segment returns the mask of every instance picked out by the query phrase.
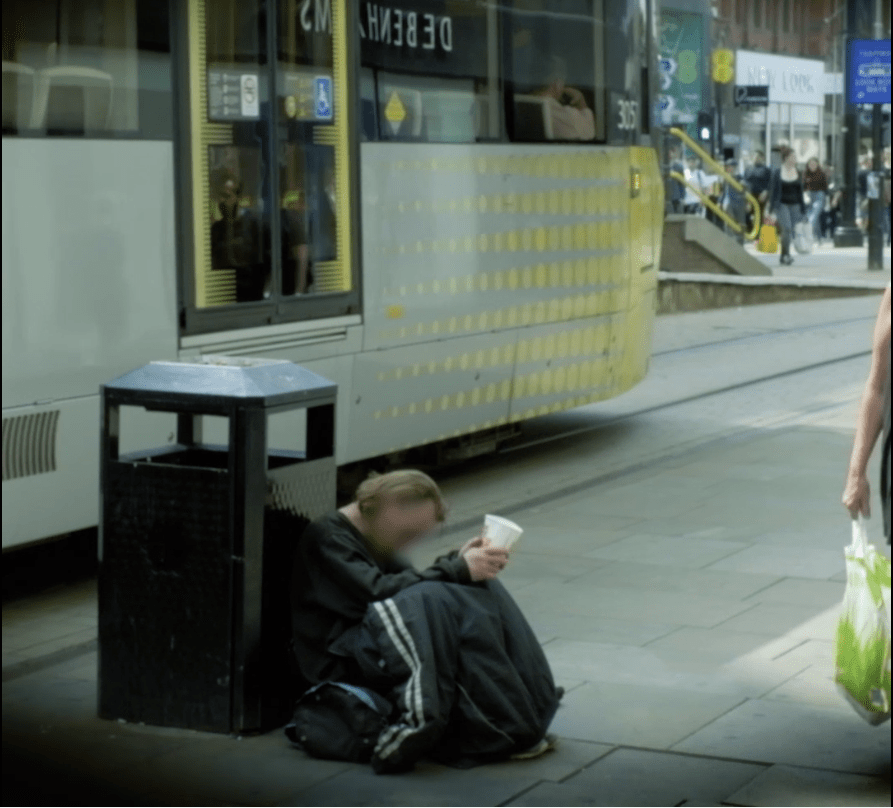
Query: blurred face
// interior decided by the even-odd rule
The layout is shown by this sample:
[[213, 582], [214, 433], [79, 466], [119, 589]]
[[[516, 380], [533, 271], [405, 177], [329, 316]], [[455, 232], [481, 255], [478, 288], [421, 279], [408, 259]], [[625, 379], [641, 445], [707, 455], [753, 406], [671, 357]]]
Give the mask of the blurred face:
[[759, 165], [763, 164], [764, 160], [764, 156], [763, 154], [758, 152], [754, 156], [754, 163], [758, 165]]
[[371, 537], [377, 544], [396, 550], [413, 543], [432, 531], [437, 525], [435, 503], [429, 499], [418, 502], [409, 502], [387, 496], [382, 502], [376, 514], [368, 518]]
[[788, 167], [794, 167], [796, 164], [796, 157], [795, 153], [791, 152], [786, 156], [784, 160], [784, 164]]
[[808, 161], [807, 165], [807, 169], [814, 172], [819, 169], [819, 164], [817, 160], [813, 158]]

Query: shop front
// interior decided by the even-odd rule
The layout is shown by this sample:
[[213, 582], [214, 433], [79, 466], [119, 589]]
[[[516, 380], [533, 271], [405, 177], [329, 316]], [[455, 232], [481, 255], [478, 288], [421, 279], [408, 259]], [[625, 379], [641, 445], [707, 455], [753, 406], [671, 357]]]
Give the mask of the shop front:
[[823, 161], [827, 158], [823, 141], [823, 114], [825, 99], [825, 67], [822, 61], [740, 50], [736, 54], [736, 85], [764, 85], [769, 87], [769, 106], [743, 108], [741, 118], [741, 156], [749, 163], [755, 150], [763, 150], [768, 156], [781, 145], [793, 147], [801, 164], [813, 157]]

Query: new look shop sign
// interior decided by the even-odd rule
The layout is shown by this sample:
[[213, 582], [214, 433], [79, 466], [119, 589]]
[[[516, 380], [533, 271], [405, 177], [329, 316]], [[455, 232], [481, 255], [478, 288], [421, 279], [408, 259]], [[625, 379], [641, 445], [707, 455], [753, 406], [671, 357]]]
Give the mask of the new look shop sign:
[[736, 54], [736, 75], [735, 84], [740, 85], [758, 85], [769, 86], [769, 103], [788, 103], [823, 106], [825, 88], [824, 65], [822, 61], [805, 59], [739, 50]]

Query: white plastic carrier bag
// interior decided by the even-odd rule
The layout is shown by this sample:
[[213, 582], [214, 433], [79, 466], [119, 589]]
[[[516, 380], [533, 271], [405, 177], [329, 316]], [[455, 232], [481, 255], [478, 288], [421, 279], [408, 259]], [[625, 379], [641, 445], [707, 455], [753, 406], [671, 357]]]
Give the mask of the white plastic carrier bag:
[[864, 519], [860, 518], [852, 523], [852, 544], [845, 548], [847, 581], [835, 642], [836, 682], [839, 689], [860, 716], [871, 724], [880, 724], [891, 717], [891, 561], [869, 543]]
[[813, 236], [811, 223], [803, 219], [794, 226], [794, 246], [796, 251], [800, 254], [810, 254], [813, 250]]

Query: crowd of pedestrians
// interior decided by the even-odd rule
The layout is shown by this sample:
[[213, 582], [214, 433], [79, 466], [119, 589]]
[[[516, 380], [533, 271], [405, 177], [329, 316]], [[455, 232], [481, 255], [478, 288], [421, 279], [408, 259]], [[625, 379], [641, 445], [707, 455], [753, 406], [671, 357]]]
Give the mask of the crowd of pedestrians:
[[[670, 148], [669, 170], [685, 179], [685, 183], [670, 177], [668, 200], [670, 212], [704, 216], [743, 243], [748, 233], [756, 232], [754, 217], [758, 223], [769, 221], [778, 226], [782, 263], [791, 263], [790, 246], [795, 227], [802, 221], [807, 222], [813, 243], [818, 245], [831, 240], [842, 219], [842, 184], [832, 163], [822, 164], [817, 157], [810, 157], [803, 166], [798, 165], [795, 154], [787, 145], [780, 145], [777, 149], [780, 165], [774, 169], [770, 166], [763, 151], [757, 150], [746, 156], [748, 160], [730, 159], [725, 162], [725, 171], [740, 183], [760, 205], [756, 212], [747, 202], [744, 194], [719, 176], [707, 171], [698, 157], [690, 156], [684, 160], [679, 147]], [[867, 231], [869, 201], [875, 193], [883, 200], [882, 224], [886, 243], [890, 247], [890, 149], [884, 151], [884, 166], [880, 182], [874, 179], [870, 156], [862, 156], [856, 184], [856, 225]], [[732, 227], [707, 204], [704, 199], [710, 200], [741, 228]]]

